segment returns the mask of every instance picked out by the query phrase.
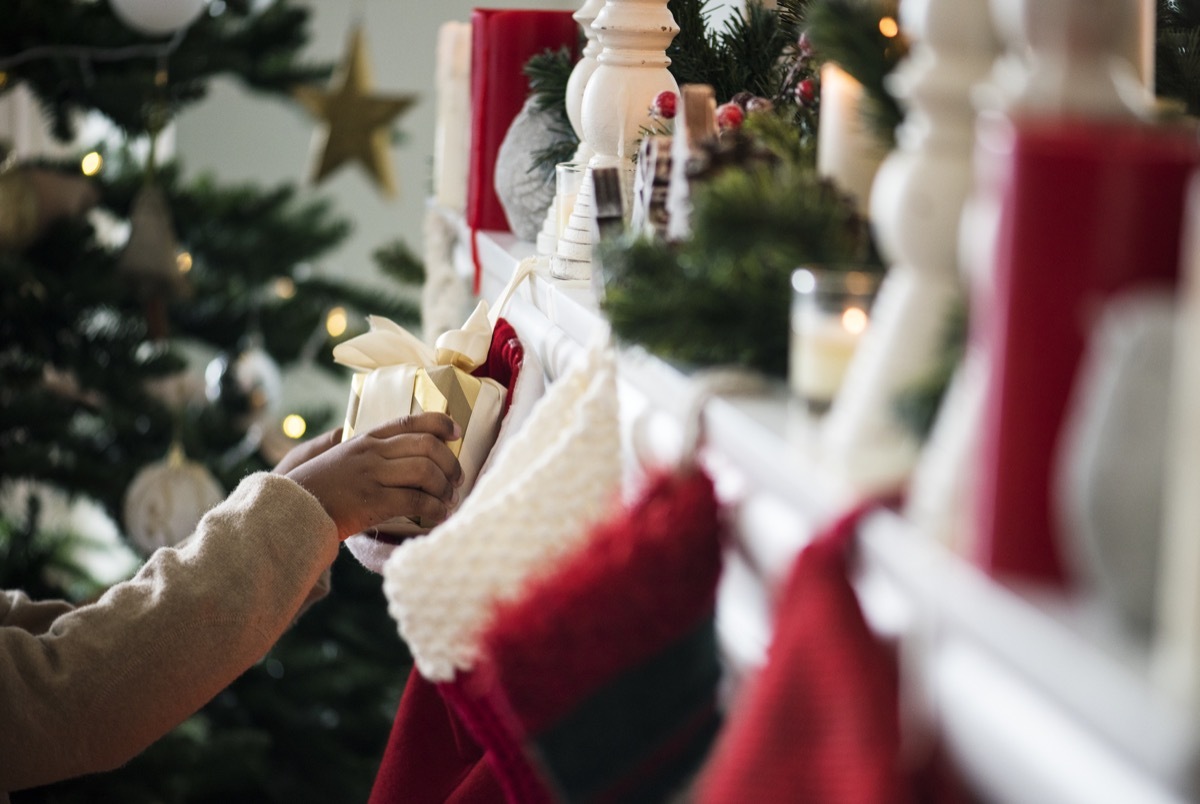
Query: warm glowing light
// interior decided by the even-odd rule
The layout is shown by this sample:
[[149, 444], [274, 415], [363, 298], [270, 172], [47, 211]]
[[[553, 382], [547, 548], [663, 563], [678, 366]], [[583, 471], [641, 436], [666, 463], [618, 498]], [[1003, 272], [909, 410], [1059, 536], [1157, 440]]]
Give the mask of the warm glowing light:
[[282, 430], [285, 435], [292, 439], [299, 439], [304, 435], [307, 429], [307, 424], [304, 418], [297, 414], [289, 414], [282, 420]]
[[176, 259], [178, 271], [182, 274], [189, 273], [193, 266], [193, 259], [189, 252], [183, 251], [178, 254]]
[[848, 332], [855, 335], [860, 334], [866, 329], [868, 322], [868, 318], [866, 313], [863, 309], [855, 307], [849, 307], [843, 313], [841, 319], [843, 328]]
[[348, 323], [346, 310], [341, 307], [335, 307], [329, 311], [326, 321], [326, 327], [328, 334], [332, 337], [338, 337], [346, 331]]
[[296, 287], [294, 281], [289, 277], [279, 277], [274, 280], [274, 291], [277, 296], [282, 299], [289, 299], [293, 298], [296, 292]]
[[893, 38], [897, 36], [899, 32], [899, 27], [897, 22], [894, 18], [885, 16], [879, 21], [879, 29], [882, 35], [888, 38]]
[[89, 176], [94, 176], [98, 174], [103, 166], [103, 157], [97, 152], [93, 151], [85, 155], [81, 161], [81, 169], [84, 175]]

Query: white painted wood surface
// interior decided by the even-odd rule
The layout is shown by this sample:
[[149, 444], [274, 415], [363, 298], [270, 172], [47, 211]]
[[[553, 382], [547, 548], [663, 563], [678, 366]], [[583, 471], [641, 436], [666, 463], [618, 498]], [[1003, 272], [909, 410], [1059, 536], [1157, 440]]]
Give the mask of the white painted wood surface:
[[[987, 800], [1003, 803], [1153, 804], [1196, 800], [1193, 772], [1198, 743], [1195, 719], [1165, 696], [1153, 682], [1150, 646], [1129, 640], [1098, 602], [1001, 586], [896, 514], [883, 512], [869, 517], [862, 532], [860, 598], [874, 627], [907, 640], [905, 675], [927, 701], [959, 765]], [[764, 661], [771, 632], [771, 599], [813, 529], [835, 516], [854, 500], [855, 492], [832, 475], [817, 457], [811, 425], [791, 407], [781, 382], [746, 394], [714, 396], [704, 406], [705, 462], [735, 514], [740, 549], [730, 554], [719, 593], [718, 630], [735, 685]], [[537, 350], [552, 380], [588, 345], [606, 336], [607, 328], [588, 283], [552, 280], [544, 268], [518, 292], [505, 313], [529, 347]], [[637, 349], [622, 349], [619, 359], [624, 438], [631, 443], [633, 429], [663, 461], [678, 457], [685, 420], [704, 383]], [[505, 234], [480, 234], [484, 296], [495, 297], [521, 258], [533, 255], [534, 247]], [[464, 229], [456, 260], [464, 274], [471, 265]]]

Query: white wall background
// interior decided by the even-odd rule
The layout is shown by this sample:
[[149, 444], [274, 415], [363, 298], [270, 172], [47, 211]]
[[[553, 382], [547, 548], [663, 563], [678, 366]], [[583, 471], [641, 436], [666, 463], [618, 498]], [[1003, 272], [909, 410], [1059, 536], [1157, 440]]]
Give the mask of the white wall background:
[[[395, 125], [404, 140], [392, 148], [394, 176], [400, 193], [392, 199], [379, 193], [370, 179], [356, 163], [343, 167], [318, 186], [309, 186], [310, 145], [318, 125], [297, 105], [253, 95], [232, 79], [213, 82], [209, 99], [186, 112], [178, 119], [176, 147], [189, 175], [211, 170], [225, 181], [251, 180], [269, 185], [286, 181], [302, 184], [305, 193], [329, 197], [337, 213], [350, 219], [355, 230], [343, 246], [316, 268], [329, 274], [386, 286], [387, 280], [378, 275], [370, 254], [378, 246], [398, 236], [421, 254], [421, 230], [426, 196], [430, 194], [434, 123], [433, 75], [438, 27], [447, 20], [469, 20], [472, 8], [481, 5], [467, 0], [369, 0], [349, 3], [344, 0], [310, 0], [313, 34], [305, 55], [314, 60], [338, 62], [347, 49], [347, 39], [356, 11], [361, 11], [376, 93], [417, 93], [417, 104], [398, 118]], [[523, 0], [486, 3], [487, 7], [512, 7], [574, 10], [578, 5], [570, 0]]]
[[[214, 81], [209, 98], [181, 115], [176, 126], [176, 151], [189, 175], [211, 170], [224, 182], [250, 180], [264, 184], [296, 182], [306, 186], [305, 192], [330, 197], [337, 212], [350, 219], [356, 229], [341, 249], [314, 268], [325, 273], [387, 287], [387, 280], [379, 276], [370, 255], [376, 247], [399, 236], [421, 254], [424, 203], [431, 190], [434, 117], [433, 75], [438, 27], [447, 20], [469, 20], [473, 7], [560, 9], [573, 11], [582, 5], [582, 0], [529, 0], [481, 2], [466, 0], [365, 0], [309, 0], [312, 16], [312, 37], [306, 55], [315, 60], [337, 62], [346, 50], [347, 39], [356, 11], [362, 14], [376, 93], [418, 93], [418, 103], [398, 119], [397, 126], [405, 140], [393, 148], [393, 164], [400, 195], [392, 200], [377, 192], [373, 183], [357, 165], [345, 166], [318, 187], [307, 187], [311, 141], [317, 126], [297, 105], [250, 94], [233, 80]], [[713, 6], [738, 4], [733, 0]]]

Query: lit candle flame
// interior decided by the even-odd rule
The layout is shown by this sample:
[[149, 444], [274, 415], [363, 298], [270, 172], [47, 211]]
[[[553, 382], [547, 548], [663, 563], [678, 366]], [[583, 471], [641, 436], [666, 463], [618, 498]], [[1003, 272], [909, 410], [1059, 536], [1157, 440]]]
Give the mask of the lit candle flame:
[[326, 327], [328, 334], [332, 337], [338, 337], [346, 331], [348, 325], [347, 314], [345, 309], [341, 307], [335, 307], [329, 311], [326, 321]]
[[863, 309], [856, 307], [850, 307], [845, 310], [842, 315], [841, 320], [843, 328], [848, 332], [855, 335], [861, 334], [867, 327], [868, 321], [868, 317], [866, 313]]

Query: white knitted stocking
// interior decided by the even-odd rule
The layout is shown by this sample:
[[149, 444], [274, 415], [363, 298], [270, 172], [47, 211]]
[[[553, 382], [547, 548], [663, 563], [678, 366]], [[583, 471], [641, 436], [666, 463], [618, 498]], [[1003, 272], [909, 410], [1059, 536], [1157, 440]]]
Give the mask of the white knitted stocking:
[[514, 598], [527, 577], [548, 566], [566, 550], [579, 542], [617, 496], [620, 474], [619, 434], [616, 371], [610, 349], [590, 351], [585, 360], [551, 386], [521, 427], [495, 452], [493, 462], [455, 516], [425, 535], [414, 538], [397, 547], [383, 567], [384, 587], [391, 613], [423, 676], [434, 681], [450, 681], [458, 670], [471, 670], [477, 657], [478, 639], [497, 601]]

